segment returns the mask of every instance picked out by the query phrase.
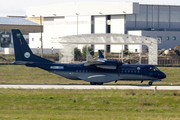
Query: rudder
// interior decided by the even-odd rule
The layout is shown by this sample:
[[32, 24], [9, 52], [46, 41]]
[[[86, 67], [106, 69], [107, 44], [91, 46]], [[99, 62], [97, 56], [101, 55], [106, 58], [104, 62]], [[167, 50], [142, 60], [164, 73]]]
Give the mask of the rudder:
[[14, 46], [15, 58], [16, 62], [21, 62], [19, 61], [24, 62], [53, 62], [46, 59], [40, 57], [33, 54], [31, 50], [28, 45], [19, 29], [12, 29], [13, 40]]

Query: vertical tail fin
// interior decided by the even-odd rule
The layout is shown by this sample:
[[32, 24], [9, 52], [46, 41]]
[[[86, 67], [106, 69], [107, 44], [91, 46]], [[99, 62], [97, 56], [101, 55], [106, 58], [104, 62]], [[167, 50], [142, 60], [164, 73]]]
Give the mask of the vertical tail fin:
[[99, 59], [104, 59], [104, 57], [101, 51], [99, 49], [98, 53], [99, 55]]
[[33, 54], [27, 43], [24, 38], [20, 31], [21, 30], [16, 29], [12, 29], [13, 40], [14, 46], [15, 57], [16, 61], [15, 63], [26, 63], [41, 62], [47, 62], [45, 63], [49, 62], [47, 63], [51, 62], [51, 63], [53, 62], [46, 59], [40, 57]]

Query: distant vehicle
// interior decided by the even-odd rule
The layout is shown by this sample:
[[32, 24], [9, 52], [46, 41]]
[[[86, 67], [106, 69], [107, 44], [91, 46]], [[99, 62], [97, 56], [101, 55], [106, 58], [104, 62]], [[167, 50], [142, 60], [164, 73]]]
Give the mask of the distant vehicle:
[[99, 58], [98, 60], [94, 60], [90, 55], [87, 51], [87, 53], [89, 57], [87, 62], [76, 64], [70, 64], [56, 63], [43, 58], [35, 55], [33, 54], [21, 33], [20, 30], [16, 29], [12, 29], [14, 47], [15, 53], [15, 58], [17, 60], [13, 63], [18, 64], [23, 64], [27, 66], [28, 67], [38, 67], [42, 69], [53, 73], [64, 77], [69, 79], [76, 80], [83, 80], [88, 82], [92, 85], [101, 85], [104, 83], [115, 81], [116, 82], [119, 80], [134, 80], [141, 81], [141, 83], [145, 80], [150, 80], [149, 85], [153, 85], [151, 84], [156, 81], [162, 81], [160, 80], [166, 78], [166, 75], [155, 67], [155, 66], [151, 65], [133, 64], [122, 64], [120, 61], [106, 60], [102, 54], [100, 50], [99, 51]]
[[180, 48], [180, 45], [177, 46], [173, 48], [175, 49], [173, 49], [165, 50], [164, 53], [166, 55], [179, 55], [180, 57], [180, 53], [179, 50], [176, 50]]

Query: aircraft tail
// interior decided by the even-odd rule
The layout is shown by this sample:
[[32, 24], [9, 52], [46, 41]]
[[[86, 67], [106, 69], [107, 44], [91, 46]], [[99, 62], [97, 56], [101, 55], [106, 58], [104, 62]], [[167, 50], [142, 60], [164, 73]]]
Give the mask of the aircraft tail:
[[104, 57], [101, 51], [99, 49], [98, 53], [99, 55], [99, 59], [104, 59]]
[[51, 63], [53, 62], [46, 59], [40, 57], [33, 54], [27, 43], [24, 38], [20, 31], [21, 30], [16, 29], [12, 29], [13, 40], [14, 46], [15, 58], [16, 62], [14, 63], [21, 64], [26, 64], [30, 63], [29, 64], [37, 62]]

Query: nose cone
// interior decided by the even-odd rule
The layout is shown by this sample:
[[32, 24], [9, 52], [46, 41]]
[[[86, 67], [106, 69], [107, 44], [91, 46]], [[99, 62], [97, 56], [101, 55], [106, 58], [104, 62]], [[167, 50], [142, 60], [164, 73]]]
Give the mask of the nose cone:
[[166, 74], [162, 72], [160, 75], [161, 79], [162, 79], [166, 78]]

